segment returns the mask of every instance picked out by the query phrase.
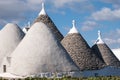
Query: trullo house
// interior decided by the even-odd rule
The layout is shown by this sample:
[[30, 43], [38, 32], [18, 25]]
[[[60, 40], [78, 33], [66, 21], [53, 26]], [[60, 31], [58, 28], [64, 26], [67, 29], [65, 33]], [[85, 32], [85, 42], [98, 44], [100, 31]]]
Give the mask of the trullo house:
[[[74, 19], [72, 23], [74, 25], [73, 26], [63, 40], [63, 35], [62, 35], [44, 9], [44, 3], [42, 3], [42, 8], [38, 16], [35, 20], [33, 24], [31, 26], [30, 24], [22, 30], [15, 24], [9, 23], [0, 31], [0, 77], [16, 78], [35, 77], [58, 77], [69, 76], [76, 77], [103, 76], [120, 76], [120, 62], [117, 58], [113, 53], [109, 47], [105, 44], [101, 38], [101, 35], [99, 30], [98, 33], [98, 38], [92, 48], [90, 48], [90, 47], [86, 41], [79, 32], [76, 28], [75, 21]], [[26, 33], [26, 35], [24, 38], [24, 33]]]
[[36, 22], [30, 29], [22, 41], [15, 50], [12, 54], [11, 57], [11, 63], [10, 70], [8, 71], [9, 73], [21, 76], [34, 76], [32, 75], [36, 76], [38, 75], [42, 77], [42, 76], [46, 74], [50, 76], [54, 76], [53, 75], [52, 73], [56, 73], [60, 75], [64, 75], [64, 73], [68, 75], [68, 74], [72, 76], [75, 74], [70, 74], [70, 72], [75, 73], [79, 72], [79, 68], [78, 67], [73, 61], [67, 52], [63, 47], [60, 42], [56, 38], [52, 32], [48, 27], [48, 26], [41, 22]]
[[10, 63], [10, 58], [11, 60], [10, 56], [11, 54], [20, 42], [23, 38], [24, 36], [24, 32], [20, 29], [18, 25], [11, 23], [7, 23], [9, 24], [6, 24], [0, 32], [0, 72], [6, 72], [7, 70], [6, 69], [7, 65], [8, 67]]
[[99, 55], [99, 58], [100, 56], [102, 60], [103, 58], [103, 61], [107, 64], [105, 65], [111, 66], [115, 66], [120, 67], [120, 62], [117, 57], [116, 57], [112, 51], [107, 45], [108, 44], [105, 44], [101, 37], [101, 34], [99, 30], [98, 32], [98, 38], [92, 48], [92, 49], [95, 53]]
[[[48, 26], [52, 31], [58, 40], [61, 41], [64, 37], [60, 31], [58, 29], [52, 20], [46, 12], [44, 5], [44, 3], [42, 3], [42, 8], [36, 19], [34, 20], [33, 24], [37, 22], [42, 22]], [[26, 34], [27, 33], [31, 26], [30, 27], [30, 23], [29, 25], [23, 28], [23, 30]]]
[[75, 22], [74, 19], [72, 23], [73, 25], [73, 26], [68, 33], [61, 42], [64, 47], [67, 51], [78, 66], [79, 66], [80, 70], [91, 70], [100, 69], [100, 68], [104, 67], [105, 64], [104, 63], [98, 56], [99, 55], [94, 54], [89, 46], [85, 40], [82, 36], [78, 31], [75, 26]]
[[63, 38], [63, 36], [60, 31], [59, 31], [54, 23], [50, 17], [49, 17], [44, 8], [44, 3], [42, 3], [42, 8], [38, 16], [35, 20], [34, 23], [38, 22], [42, 22], [48, 26], [46, 27], [49, 27], [52, 31], [58, 40], [61, 41]]

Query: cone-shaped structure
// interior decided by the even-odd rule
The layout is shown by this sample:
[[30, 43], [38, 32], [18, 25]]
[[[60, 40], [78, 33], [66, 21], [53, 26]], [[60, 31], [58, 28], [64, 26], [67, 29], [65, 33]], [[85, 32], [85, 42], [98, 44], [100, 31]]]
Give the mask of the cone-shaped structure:
[[95, 43], [92, 47], [92, 49], [98, 56], [99, 54], [99, 58], [100, 56], [102, 60], [103, 58], [103, 61], [107, 64], [105, 65], [112, 66], [120, 66], [120, 62], [117, 58], [113, 53], [109, 47], [105, 44], [101, 38], [100, 31], [98, 31], [98, 38]]
[[34, 23], [37, 22], [42, 22], [48, 26], [52, 31], [55, 35], [58, 40], [61, 41], [63, 38], [63, 36], [57, 28], [51, 19], [47, 14], [44, 8], [44, 3], [42, 3], [42, 9], [39, 14], [37, 18], [35, 19]]
[[24, 33], [18, 26], [18, 25], [11, 23], [9, 23], [6, 25], [5, 26], [0, 32], [0, 65], [2, 61], [4, 57], [5, 57], [11, 54], [16, 47], [23, 38], [24, 37]]
[[50, 72], [65, 72], [76, 71], [80, 70], [78, 68], [69, 55], [66, 51], [62, 46], [58, 40], [54, 36], [51, 31], [45, 24], [41, 22], [38, 22], [34, 24], [33, 25], [26, 35], [22, 41], [16, 49], [12, 54], [11, 65], [11, 73], [22, 76], [29, 75], [37, 75], [41, 73]]
[[93, 53], [92, 52], [89, 46], [80, 33], [76, 30], [75, 25], [75, 23], [73, 23], [73, 27], [72, 28], [69, 32], [64, 38], [61, 42], [64, 47], [70, 55], [74, 61], [75, 61], [78, 66], [79, 66], [80, 70], [87, 70], [98, 69], [102, 67], [103, 66], [103, 62]]

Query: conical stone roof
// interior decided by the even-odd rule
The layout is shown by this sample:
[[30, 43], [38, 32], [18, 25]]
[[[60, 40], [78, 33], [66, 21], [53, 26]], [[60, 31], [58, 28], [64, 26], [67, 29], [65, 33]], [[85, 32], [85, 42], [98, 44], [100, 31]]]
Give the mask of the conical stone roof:
[[51, 19], [47, 14], [44, 8], [44, 3], [42, 3], [42, 8], [38, 16], [35, 20], [34, 23], [38, 22], [42, 22], [48, 26], [52, 31], [55, 35], [58, 40], [61, 41], [63, 39], [63, 35], [61, 33], [57, 28], [53, 21]]
[[16, 47], [23, 38], [24, 37], [24, 33], [18, 26], [18, 25], [12, 23], [8, 23], [8, 24], [4, 26], [4, 27], [0, 32], [0, 65], [2, 61], [4, 57], [5, 57], [11, 54]]
[[41, 22], [38, 22], [34, 24], [33, 25], [28, 32], [22, 41], [16, 49], [12, 54], [11, 65], [11, 73], [22, 76], [29, 75], [34, 75], [47, 72], [66, 72], [75, 71], [79, 71], [78, 67], [76, 65], [71, 58], [64, 48], [62, 46], [58, 40], [56, 39], [51, 31], [45, 24]]
[[101, 38], [101, 35], [99, 30], [98, 33], [98, 38], [95, 43], [92, 47], [92, 49], [98, 56], [99, 54], [99, 58], [100, 56], [102, 60], [103, 58], [103, 61], [107, 64], [105, 65], [112, 66], [119, 66], [120, 68], [120, 62], [111, 50], [103, 41]]
[[94, 54], [91, 50], [91, 49], [85, 40], [82, 36], [77, 30], [76, 32], [76, 29], [74, 25], [76, 24], [74, 23], [73, 22], [73, 26], [72, 28], [69, 32], [64, 38], [61, 42], [64, 47], [67, 51], [78, 66], [79, 66], [80, 70], [87, 70], [98, 69], [102, 67], [104, 63], [103, 64], [103, 60], [102, 62], [97, 56], [97, 55]]

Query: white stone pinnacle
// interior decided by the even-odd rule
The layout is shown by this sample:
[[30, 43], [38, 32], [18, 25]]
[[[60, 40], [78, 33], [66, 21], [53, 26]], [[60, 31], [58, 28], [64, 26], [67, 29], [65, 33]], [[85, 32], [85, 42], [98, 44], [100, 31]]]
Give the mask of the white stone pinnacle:
[[72, 24], [75, 29], [75, 20], [74, 21], [73, 19]]
[[46, 15], [45, 6], [44, 8], [44, 3], [42, 1], [42, 8], [39, 14], [39, 16], [42, 15]]
[[79, 33], [77, 29], [76, 28], [75, 24], [75, 20], [73, 20], [72, 23], [73, 26], [68, 33], [68, 34], [71, 33]]
[[104, 44], [104, 43], [101, 37], [101, 33], [99, 29], [98, 32], [98, 38], [95, 43], [96, 44]]
[[31, 25], [30, 26], [30, 21], [29, 21], [27, 26], [30, 27]]

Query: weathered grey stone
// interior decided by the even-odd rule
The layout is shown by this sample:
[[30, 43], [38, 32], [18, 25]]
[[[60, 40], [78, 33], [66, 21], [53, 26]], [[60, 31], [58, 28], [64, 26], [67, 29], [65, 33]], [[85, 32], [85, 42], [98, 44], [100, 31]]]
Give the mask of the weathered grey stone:
[[103, 59], [106, 64], [107, 65], [120, 67], [120, 62], [117, 58], [113, 53], [109, 47], [104, 43], [105, 44], [95, 44], [92, 48], [93, 51], [98, 55], [99, 55], [100, 58]]
[[38, 16], [35, 20], [34, 23], [38, 22], [42, 22], [48, 26], [52, 31], [55, 35], [58, 40], [61, 41], [63, 38], [63, 36], [57, 28], [51, 19], [48, 15], [42, 15]]
[[79, 66], [80, 70], [88, 70], [99, 69], [103, 67], [104, 63], [98, 56], [93, 53], [91, 49], [87, 43], [81, 35], [80, 33], [73, 33], [69, 34], [66, 36], [64, 38], [61, 42], [62, 44], [70, 55], [76, 64]]

